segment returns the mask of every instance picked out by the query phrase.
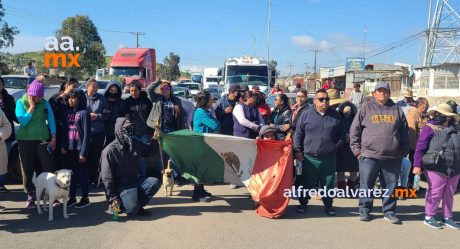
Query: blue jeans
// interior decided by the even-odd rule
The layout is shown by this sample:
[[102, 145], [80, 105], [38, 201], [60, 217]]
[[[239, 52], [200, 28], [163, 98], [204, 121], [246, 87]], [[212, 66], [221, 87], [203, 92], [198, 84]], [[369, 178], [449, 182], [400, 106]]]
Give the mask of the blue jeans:
[[[140, 169], [140, 177], [146, 177], [147, 175], [148, 166], [147, 163], [147, 158], [145, 157], [141, 157], [140, 164], [141, 162]], [[151, 135], [141, 135], [139, 136], [134, 136], [134, 138], [145, 144], [148, 144], [151, 139]]]
[[148, 177], [146, 178], [141, 178], [138, 183], [138, 203], [140, 207], [143, 207], [148, 204], [151, 199], [159, 189], [161, 185], [160, 181], [156, 178], [152, 177]]
[[0, 175], [0, 186], [3, 186], [4, 185], [5, 177], [6, 179], [6, 174], [2, 175]]
[[[391, 196], [395, 189], [397, 184], [401, 167], [401, 159], [383, 160], [374, 159], [374, 158], [363, 157], [359, 161], [360, 189], [365, 189], [366, 191], [374, 188], [375, 182], [380, 173], [382, 188], [389, 190], [389, 197], [384, 197], [382, 201], [383, 211], [384, 214], [394, 214], [396, 207], [396, 198], [392, 197]], [[372, 212], [373, 204], [373, 196], [359, 197], [359, 209], [360, 213], [368, 213]]]
[[401, 167], [399, 180], [398, 182], [398, 186], [403, 187], [407, 187], [408, 182], [408, 178], [412, 165], [412, 164], [409, 159], [403, 157]]

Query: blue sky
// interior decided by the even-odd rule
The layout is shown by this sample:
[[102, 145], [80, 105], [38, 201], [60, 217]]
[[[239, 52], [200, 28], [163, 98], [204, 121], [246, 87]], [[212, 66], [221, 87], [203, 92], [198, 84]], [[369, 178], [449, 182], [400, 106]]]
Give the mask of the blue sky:
[[[45, 37], [52, 36], [62, 20], [69, 16], [78, 15], [88, 15], [99, 29], [99, 33], [110, 56], [120, 47], [135, 47], [135, 36], [127, 33], [110, 32], [102, 30], [129, 31], [141, 31], [147, 34], [140, 37], [141, 47], [154, 47], [157, 52], [157, 60], [161, 62], [170, 51], [181, 55], [181, 69], [195, 70], [205, 67], [221, 67], [226, 56], [254, 55], [254, 36], [256, 43], [256, 56], [267, 57], [267, 24], [268, 0], [197, 0], [193, 1], [165, 0], [110, 1], [106, 0], [91, 1], [87, 0], [39, 0], [35, 1], [17, 0], [1, 0], [7, 12], [4, 18], [10, 25], [17, 26], [21, 33], [16, 37], [15, 46], [1, 51], [21, 52], [41, 49], [45, 43]], [[288, 64], [292, 63], [292, 73], [304, 72], [307, 67], [313, 67], [313, 54], [310, 49], [319, 49], [317, 60], [318, 67], [344, 65], [346, 57], [363, 55], [364, 27], [367, 26], [366, 49], [368, 56], [374, 50], [426, 29], [428, 6], [428, 0], [285, 0], [272, 0], [272, 8], [270, 50], [270, 58], [278, 61], [278, 67], [283, 75], [288, 74]], [[424, 38], [419, 38], [408, 44], [367, 60], [366, 63], [389, 63], [400, 62], [409, 63], [417, 66], [419, 45], [423, 56]], [[458, 10], [460, 0], [449, 1]]]

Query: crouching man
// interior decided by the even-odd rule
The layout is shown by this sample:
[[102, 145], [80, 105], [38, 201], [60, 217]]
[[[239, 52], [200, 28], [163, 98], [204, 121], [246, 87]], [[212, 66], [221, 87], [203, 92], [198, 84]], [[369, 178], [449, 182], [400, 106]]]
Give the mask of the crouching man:
[[113, 210], [117, 210], [121, 206], [123, 211], [129, 214], [149, 215], [149, 212], [143, 208], [160, 188], [160, 183], [157, 178], [149, 177], [139, 177], [140, 173], [141, 156], [143, 151], [150, 149], [149, 145], [143, 143], [136, 139], [133, 139], [135, 132], [135, 126], [126, 118], [118, 118], [115, 125], [115, 139], [102, 150], [101, 161], [101, 177], [105, 188], [106, 196]]

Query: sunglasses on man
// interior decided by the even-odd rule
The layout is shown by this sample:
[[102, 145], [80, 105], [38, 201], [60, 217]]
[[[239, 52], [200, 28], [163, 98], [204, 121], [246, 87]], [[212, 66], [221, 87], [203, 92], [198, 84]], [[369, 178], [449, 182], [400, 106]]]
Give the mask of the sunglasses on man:
[[330, 100], [330, 98], [328, 97], [324, 98], [315, 98], [320, 102], [329, 102]]

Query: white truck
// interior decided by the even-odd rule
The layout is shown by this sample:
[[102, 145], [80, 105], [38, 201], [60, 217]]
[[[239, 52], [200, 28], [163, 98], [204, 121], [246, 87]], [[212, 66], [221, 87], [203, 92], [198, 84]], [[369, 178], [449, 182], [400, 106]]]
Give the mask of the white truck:
[[250, 89], [254, 86], [258, 86], [261, 92], [267, 93], [274, 80], [276, 73], [276, 65], [269, 64], [267, 60], [265, 60], [248, 56], [242, 56], [244, 57], [232, 58], [226, 59], [223, 70], [222, 75], [222, 79], [224, 87], [222, 94], [227, 94], [229, 86], [233, 84], [247, 85]]
[[218, 84], [219, 80], [219, 78], [218, 74], [219, 68], [204, 68], [203, 75], [203, 85], [204, 89], [208, 89], [210, 84], [211, 85]]

